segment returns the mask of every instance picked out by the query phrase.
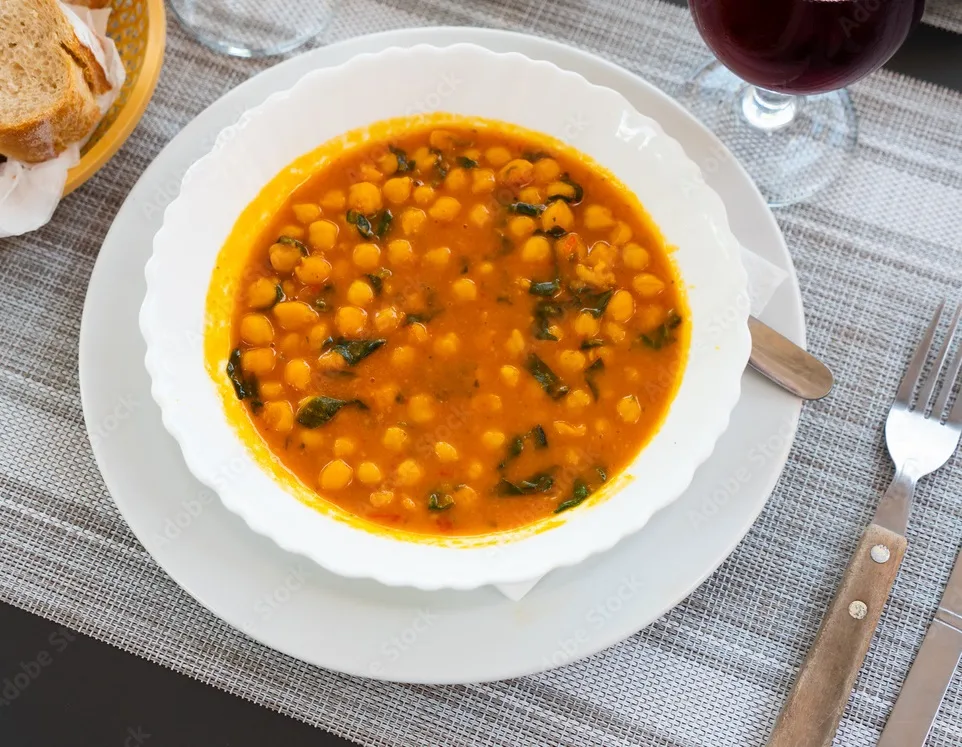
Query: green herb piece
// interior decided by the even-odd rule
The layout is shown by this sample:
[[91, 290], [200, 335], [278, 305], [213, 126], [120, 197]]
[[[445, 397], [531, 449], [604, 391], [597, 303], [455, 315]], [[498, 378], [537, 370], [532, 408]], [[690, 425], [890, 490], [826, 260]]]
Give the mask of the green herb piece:
[[370, 409], [362, 401], [357, 399], [348, 401], [322, 396], [315, 396], [299, 408], [296, 417], [297, 423], [306, 428], [313, 429], [327, 424], [343, 407], [355, 407], [362, 410]]
[[513, 202], [508, 205], [508, 210], [511, 212], [532, 217], [539, 217], [545, 208], [545, 205], [538, 205], [522, 202]]
[[370, 223], [369, 219], [357, 211], [352, 209], [347, 212], [346, 219], [349, 224], [355, 225], [358, 232], [363, 238], [373, 238], [375, 234]]
[[438, 149], [433, 148], [429, 151], [435, 155], [435, 169], [437, 172], [440, 180], [443, 180], [447, 176], [449, 169], [443, 159], [443, 153]]
[[428, 509], [434, 511], [441, 511], [451, 508], [455, 503], [454, 498], [449, 494], [439, 491], [435, 491], [430, 494], [428, 501]]
[[503, 234], [499, 234], [500, 243], [499, 256], [504, 256], [510, 254], [515, 248], [514, 242], [507, 236]]
[[580, 292], [576, 292], [575, 304], [583, 311], [589, 313], [596, 318], [600, 318], [603, 314], [614, 293], [613, 288], [606, 291], [592, 292], [582, 289]]
[[331, 349], [338, 353], [350, 366], [356, 365], [365, 358], [387, 343], [386, 339], [361, 339], [351, 340], [343, 338], [331, 339], [329, 343], [325, 343], [324, 349]]
[[568, 232], [560, 226], [556, 225], [546, 231], [542, 229], [537, 229], [534, 231], [534, 235], [539, 235], [548, 237], [554, 239], [558, 239], [562, 238], [568, 234]]
[[477, 160], [472, 159], [465, 156], [460, 156], [456, 159], [459, 166], [466, 169], [471, 169], [475, 168], [479, 165]]
[[602, 467], [598, 466], [595, 469], [602, 483], [607, 482], [607, 478], [608, 479], [606, 470]]
[[324, 297], [331, 294], [335, 288], [334, 284], [329, 282], [324, 285], [319, 292], [313, 303], [314, 308], [320, 311], [327, 311], [330, 307], [330, 302]]
[[389, 151], [397, 158], [398, 166], [396, 173], [406, 173], [414, 170], [416, 164], [412, 161], [408, 160], [407, 155], [405, 151], [394, 146], [389, 146]]
[[549, 158], [552, 156], [550, 154], [544, 151], [529, 151], [522, 154], [523, 159], [533, 163], [545, 158]]
[[357, 378], [357, 374], [351, 371], [339, 370], [333, 369], [335, 370], [327, 370], [323, 371], [323, 375], [329, 378], [336, 379], [352, 379]]
[[564, 315], [564, 310], [561, 305], [547, 301], [539, 301], [536, 305], [534, 311], [533, 334], [536, 339], [551, 341], [556, 341], [559, 339], [549, 331], [551, 324], [551, 319], [558, 318]]
[[547, 201], [562, 200], [570, 204], [577, 204], [581, 202], [584, 196], [584, 190], [579, 184], [571, 179], [570, 175], [566, 172], [559, 177], [559, 181], [572, 187], [573, 191], [573, 196], [562, 195], [560, 194], [550, 196]]
[[526, 362], [527, 369], [538, 382], [549, 396], [555, 400], [562, 398], [568, 393], [569, 389], [540, 357], [537, 354], [531, 353]]
[[408, 326], [417, 323], [426, 324], [441, 313], [440, 309], [431, 311], [412, 313], [407, 313], [402, 326]]
[[275, 286], [275, 300], [274, 305], [284, 300], [285, 294], [283, 290], [282, 285], [278, 283]]
[[550, 470], [533, 475], [528, 478], [515, 482], [502, 478], [496, 486], [496, 493], [501, 496], [511, 496], [530, 495], [549, 492], [554, 484], [554, 478]]
[[554, 513], [557, 514], [575, 507], [581, 504], [590, 496], [593, 491], [581, 478], [577, 478], [574, 482], [573, 486], [572, 497], [564, 501], [555, 509]]
[[389, 209], [385, 209], [381, 214], [377, 224], [377, 228], [375, 229], [375, 233], [379, 239], [383, 239], [390, 229], [393, 219], [393, 214]]
[[673, 309], [668, 312], [665, 322], [660, 325], [650, 332], [639, 336], [639, 341], [645, 345], [655, 350], [660, 350], [665, 346], [676, 341], [677, 338], [673, 331], [683, 322], [681, 318], [676, 311]]
[[391, 271], [386, 268], [380, 268], [374, 273], [370, 274], [366, 274], [366, 276], [370, 282], [375, 296], [380, 296], [383, 289], [383, 281], [392, 276]]
[[258, 383], [256, 377], [251, 374], [244, 375], [241, 363], [241, 352], [239, 348], [235, 348], [230, 354], [226, 368], [226, 372], [233, 386], [235, 393], [239, 400], [252, 399], [252, 406], [258, 407], [262, 404], [258, 399]]
[[599, 392], [595, 378], [599, 374], [605, 370], [605, 365], [603, 359], [599, 358], [585, 369], [585, 381], [595, 400], [599, 400]]
[[560, 290], [560, 282], [558, 277], [549, 281], [533, 282], [529, 288], [529, 294], [534, 295], [548, 297], [555, 296]]
[[603, 339], [597, 338], [590, 338], [583, 341], [580, 346], [580, 350], [589, 350], [595, 348], [602, 347], [606, 344]]
[[542, 426], [537, 425], [527, 434], [531, 437], [535, 444], [536, 448], [546, 448], [548, 445], [546, 434]]
[[299, 249], [299, 250], [303, 256], [308, 256], [311, 252], [305, 244], [293, 237], [282, 235], [277, 239], [277, 243], [284, 245], [293, 246]]

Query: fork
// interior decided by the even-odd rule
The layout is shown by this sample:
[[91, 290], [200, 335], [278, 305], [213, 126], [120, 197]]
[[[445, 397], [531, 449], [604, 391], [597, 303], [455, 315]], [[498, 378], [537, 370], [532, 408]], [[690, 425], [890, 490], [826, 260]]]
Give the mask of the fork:
[[881, 499], [871, 524], [867, 527], [850, 562], [843, 579], [772, 732], [768, 747], [831, 747], [833, 739], [906, 551], [906, 529], [917, 481], [943, 466], [957, 449], [962, 433], [962, 395], [950, 410], [948, 404], [962, 365], [962, 346], [951, 361], [940, 389], [939, 381], [962, 315], [962, 305], [957, 307], [942, 343], [927, 373], [925, 364], [934, 352], [934, 341], [945, 307], [944, 301], [938, 308], [905, 373], [887, 417], [885, 431], [888, 449], [896, 468], [895, 477]]

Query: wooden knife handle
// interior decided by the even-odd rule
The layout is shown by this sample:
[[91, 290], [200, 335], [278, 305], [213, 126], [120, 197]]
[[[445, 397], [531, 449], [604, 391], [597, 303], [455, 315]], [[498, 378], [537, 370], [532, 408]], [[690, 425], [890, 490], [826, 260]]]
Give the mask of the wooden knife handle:
[[866, 529], [850, 562], [840, 586], [774, 728], [768, 743], [769, 747], [830, 747], [887, 599], [893, 586], [906, 549], [906, 538], [873, 523]]

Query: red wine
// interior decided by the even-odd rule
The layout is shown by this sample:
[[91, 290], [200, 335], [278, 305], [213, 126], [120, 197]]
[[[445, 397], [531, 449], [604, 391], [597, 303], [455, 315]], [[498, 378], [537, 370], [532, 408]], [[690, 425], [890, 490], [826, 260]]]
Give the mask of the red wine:
[[879, 68], [897, 51], [924, 9], [924, 0], [690, 0], [690, 6], [700, 33], [722, 63], [747, 82], [775, 91], [794, 94], [822, 93], [842, 88]]

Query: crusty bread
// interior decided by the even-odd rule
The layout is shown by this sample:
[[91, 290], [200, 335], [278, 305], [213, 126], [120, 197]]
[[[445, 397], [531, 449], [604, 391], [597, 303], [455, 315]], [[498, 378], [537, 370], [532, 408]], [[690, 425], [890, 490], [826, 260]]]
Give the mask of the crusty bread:
[[110, 4], [111, 0], [69, 0], [69, 4], [83, 6], [97, 9], [106, 7]]
[[67, 147], [87, 136], [102, 116], [95, 97], [111, 89], [105, 73], [90, 50], [79, 41], [71, 24], [55, 0], [3, 0], [0, 4], [0, 153], [12, 159], [32, 163], [44, 161], [57, 156]]

